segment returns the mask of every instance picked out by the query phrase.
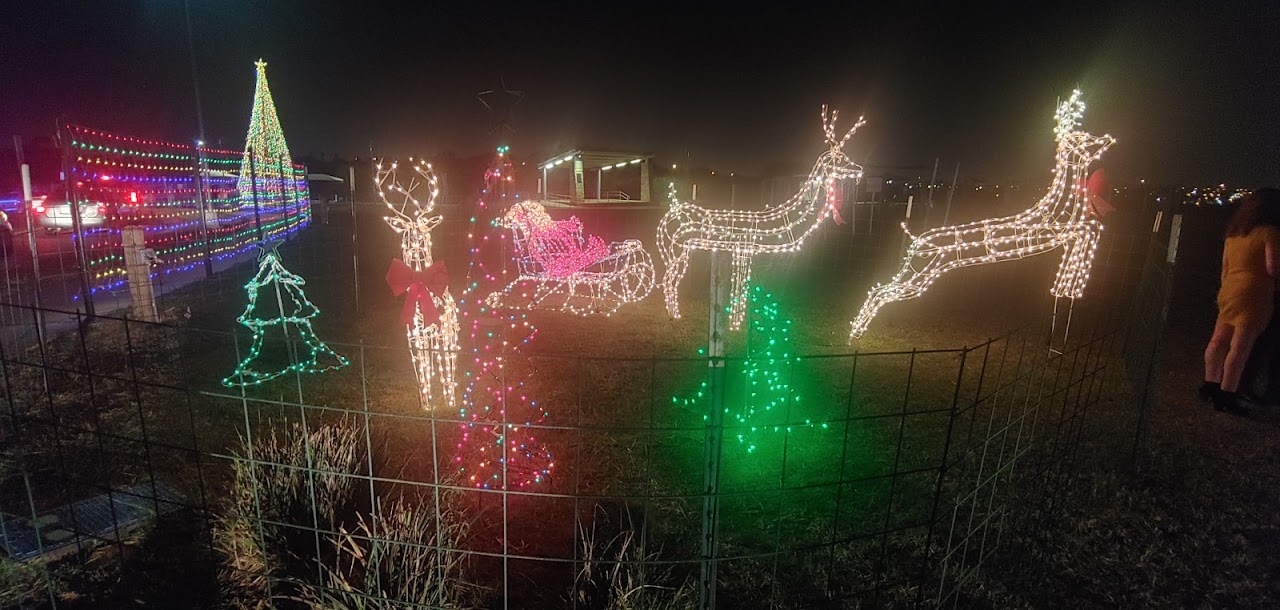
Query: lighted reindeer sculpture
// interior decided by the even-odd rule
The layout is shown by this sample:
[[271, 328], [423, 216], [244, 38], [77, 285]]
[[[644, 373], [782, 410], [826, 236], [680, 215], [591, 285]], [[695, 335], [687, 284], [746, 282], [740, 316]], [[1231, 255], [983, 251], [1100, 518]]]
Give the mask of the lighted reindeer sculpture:
[[918, 297], [945, 273], [958, 268], [1018, 259], [1062, 248], [1063, 257], [1050, 292], [1054, 297], [1075, 299], [1083, 295], [1103, 227], [1086, 190], [1089, 167], [1116, 141], [1110, 135], [1096, 136], [1077, 130], [1086, 108], [1077, 89], [1057, 110], [1055, 132], [1057, 143], [1056, 164], [1048, 191], [1033, 207], [1015, 215], [932, 229], [912, 238], [902, 267], [891, 282], [874, 287], [852, 324], [851, 340], [860, 337], [883, 306], [889, 303]]
[[686, 273], [690, 255], [692, 251], [730, 252], [732, 257], [730, 328], [739, 329], [745, 316], [748, 284], [751, 278], [753, 259], [758, 255], [796, 251], [827, 217], [837, 213], [840, 205], [841, 180], [862, 178], [862, 167], [852, 162], [844, 151], [844, 146], [864, 123], [862, 118], [842, 137], [837, 137], [835, 129], [838, 112], [828, 113], [825, 105], [822, 109], [823, 129], [828, 149], [820, 155], [800, 190], [783, 204], [757, 211], [711, 210], [678, 200], [672, 190], [670, 208], [658, 224], [657, 239], [660, 254], [665, 264], [663, 287], [667, 311], [672, 318], [679, 318], [678, 286]]
[[[419, 161], [407, 188], [397, 180], [398, 163], [393, 163], [385, 170], [381, 163], [377, 166], [376, 185], [380, 199], [393, 214], [383, 218], [401, 236], [402, 258], [393, 260], [386, 279], [395, 295], [407, 294], [400, 320], [406, 327], [409, 346], [424, 408], [432, 409], [438, 396], [447, 406], [456, 406], [456, 384], [455, 380], [459, 327], [457, 306], [447, 287], [447, 272], [442, 262], [433, 262], [431, 232], [442, 220], [441, 215], [432, 215], [439, 192], [438, 179], [430, 165]], [[426, 204], [417, 197], [416, 191], [425, 186]]]

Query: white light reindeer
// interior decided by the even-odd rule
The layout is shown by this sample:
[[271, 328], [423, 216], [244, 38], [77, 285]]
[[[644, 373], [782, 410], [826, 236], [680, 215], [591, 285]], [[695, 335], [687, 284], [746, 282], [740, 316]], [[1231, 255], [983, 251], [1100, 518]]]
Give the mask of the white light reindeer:
[[1053, 178], [1047, 193], [1032, 208], [1011, 216], [931, 229], [912, 238], [902, 267], [891, 282], [874, 287], [852, 324], [851, 340], [861, 336], [880, 309], [889, 303], [918, 297], [946, 272], [963, 267], [1019, 259], [1061, 248], [1065, 251], [1050, 293], [1056, 297], [1078, 298], [1083, 295], [1102, 228], [1086, 191], [1088, 168], [1116, 141], [1110, 135], [1096, 136], [1077, 130], [1085, 108], [1077, 89], [1057, 110], [1055, 134], [1058, 145]]
[[[430, 231], [442, 221], [441, 215], [432, 215], [439, 192], [438, 180], [430, 165], [420, 162], [414, 168], [415, 175], [406, 188], [397, 181], [397, 164], [393, 163], [385, 170], [381, 164], [377, 165], [376, 182], [379, 197], [393, 214], [383, 218], [402, 238], [402, 259], [393, 260], [386, 279], [395, 295], [407, 294], [401, 318], [406, 327], [409, 345], [424, 408], [433, 409], [437, 389], [445, 405], [455, 406], [456, 384], [455, 377], [459, 327], [457, 306], [447, 287], [447, 273], [442, 262], [432, 262]], [[420, 186], [426, 186], [427, 198], [425, 205], [414, 194]], [[399, 203], [392, 203], [391, 198], [399, 198]]]
[[660, 221], [657, 232], [659, 251], [665, 265], [663, 284], [668, 314], [679, 319], [678, 286], [687, 271], [690, 252], [697, 250], [732, 252], [733, 270], [731, 292], [730, 327], [737, 330], [745, 317], [747, 286], [751, 276], [753, 258], [760, 254], [796, 251], [828, 216], [839, 211], [838, 182], [847, 178], [860, 179], [863, 168], [850, 160], [842, 148], [864, 123], [862, 118], [841, 138], [837, 138], [834, 127], [839, 112], [828, 114], [825, 105], [822, 109], [823, 130], [829, 148], [819, 156], [800, 191], [782, 204], [757, 211], [711, 210], [677, 200], [672, 191], [671, 208]]

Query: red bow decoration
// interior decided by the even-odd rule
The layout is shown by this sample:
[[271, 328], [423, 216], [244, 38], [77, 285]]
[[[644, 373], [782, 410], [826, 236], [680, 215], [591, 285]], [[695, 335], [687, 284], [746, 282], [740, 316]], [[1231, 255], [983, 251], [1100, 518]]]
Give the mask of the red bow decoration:
[[833, 181], [828, 188], [828, 206], [832, 213], [833, 219], [836, 225], [843, 225], [845, 222], [840, 213], [840, 208], [844, 202], [843, 184], [839, 181]]
[[434, 324], [441, 319], [431, 295], [441, 296], [447, 288], [447, 271], [443, 262], [436, 262], [423, 271], [415, 271], [400, 259], [393, 259], [386, 277], [387, 282], [396, 297], [408, 293], [402, 310], [401, 321], [407, 325], [412, 323], [415, 310], [422, 312], [425, 324]]
[[1092, 173], [1086, 181], [1085, 190], [1085, 199], [1087, 210], [1091, 215], [1100, 219], [1106, 216], [1114, 210], [1114, 206], [1110, 203], [1107, 195], [1110, 188], [1109, 179], [1104, 169], [1099, 168]]

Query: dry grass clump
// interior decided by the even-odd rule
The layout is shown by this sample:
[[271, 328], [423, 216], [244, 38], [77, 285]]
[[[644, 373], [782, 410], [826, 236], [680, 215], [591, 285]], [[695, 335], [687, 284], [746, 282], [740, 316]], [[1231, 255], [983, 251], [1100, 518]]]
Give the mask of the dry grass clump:
[[442, 500], [440, 510], [399, 497], [370, 510], [358, 508], [353, 490], [354, 476], [365, 458], [358, 442], [358, 431], [348, 419], [306, 430], [296, 423], [281, 434], [275, 430], [250, 442], [245, 439], [234, 463], [229, 503], [215, 525], [215, 546], [224, 563], [220, 578], [227, 603], [238, 610], [289, 607], [323, 609], [461, 608], [475, 591], [463, 578], [467, 555], [457, 551], [470, 528], [460, 512], [446, 506], [455, 503]]
[[575, 578], [573, 594], [580, 608], [604, 610], [691, 610], [699, 606], [696, 584], [691, 577], [674, 586], [663, 584], [674, 579], [671, 570], [645, 564], [660, 560], [660, 553], [644, 550], [639, 543], [632, 519], [628, 517], [625, 521], [629, 527], [609, 536], [596, 530], [602, 519], [593, 519], [590, 529], [579, 521], [581, 567]]

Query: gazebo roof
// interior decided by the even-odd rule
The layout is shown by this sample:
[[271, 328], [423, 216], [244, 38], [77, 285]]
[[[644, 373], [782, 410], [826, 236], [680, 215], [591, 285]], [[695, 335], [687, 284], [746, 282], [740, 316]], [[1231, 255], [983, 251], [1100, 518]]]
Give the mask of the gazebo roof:
[[652, 158], [652, 155], [641, 153], [605, 151], [592, 151], [575, 149], [552, 157], [538, 164], [540, 169], [551, 169], [577, 158], [581, 158], [583, 165], [583, 169], [611, 169], [633, 164], [639, 164], [644, 160]]

